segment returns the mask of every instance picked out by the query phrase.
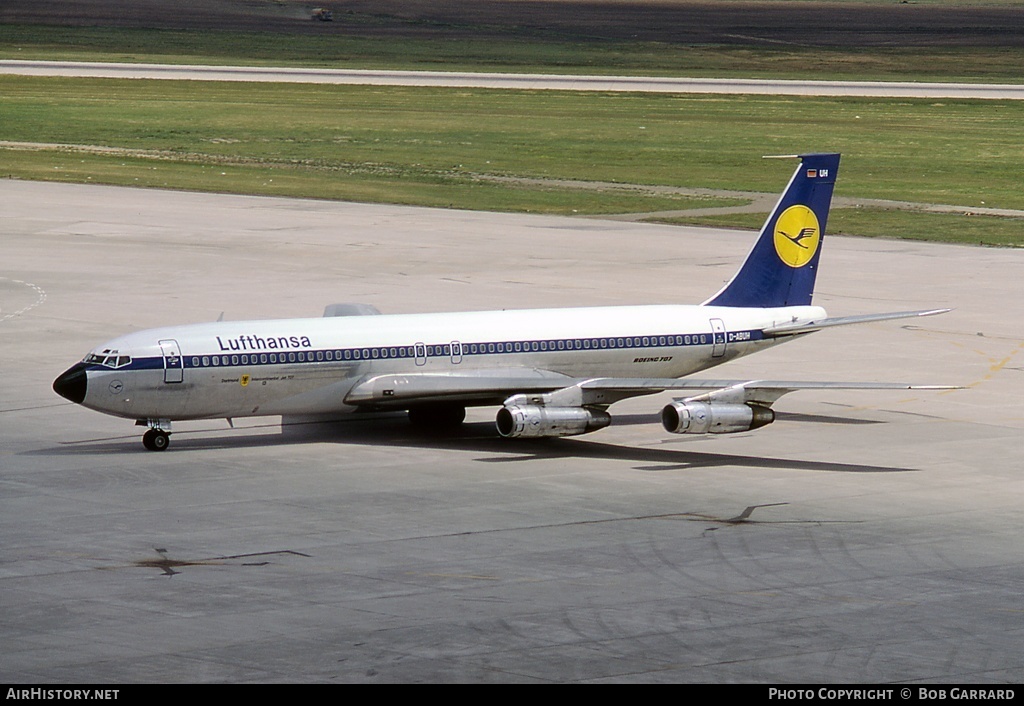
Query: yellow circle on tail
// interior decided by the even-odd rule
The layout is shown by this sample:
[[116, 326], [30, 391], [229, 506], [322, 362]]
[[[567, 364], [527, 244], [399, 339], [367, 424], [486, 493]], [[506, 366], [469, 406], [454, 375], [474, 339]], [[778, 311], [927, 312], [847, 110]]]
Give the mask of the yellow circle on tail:
[[774, 234], [774, 245], [779, 258], [787, 265], [794, 268], [803, 267], [812, 259], [818, 248], [820, 241], [820, 229], [818, 219], [811, 209], [802, 205], [788, 207], [777, 219]]

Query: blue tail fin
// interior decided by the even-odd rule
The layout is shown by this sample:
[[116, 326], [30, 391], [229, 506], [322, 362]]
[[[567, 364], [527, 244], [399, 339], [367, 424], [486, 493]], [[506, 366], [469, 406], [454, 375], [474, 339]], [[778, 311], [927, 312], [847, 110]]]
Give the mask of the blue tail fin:
[[738, 272], [724, 288], [703, 304], [718, 306], [741, 307], [776, 307], [809, 305], [811, 301], [831, 199], [839, 165], [840, 154], [800, 154], [801, 163], [765, 224], [754, 246]]

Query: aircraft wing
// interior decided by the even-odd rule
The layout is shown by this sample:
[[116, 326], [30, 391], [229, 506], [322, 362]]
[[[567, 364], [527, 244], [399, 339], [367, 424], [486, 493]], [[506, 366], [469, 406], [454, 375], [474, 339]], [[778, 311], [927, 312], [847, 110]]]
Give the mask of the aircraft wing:
[[935, 391], [960, 389], [956, 386], [920, 385], [898, 382], [789, 381], [767, 380], [733, 380], [711, 379], [655, 379], [599, 378], [581, 382], [580, 387], [586, 391], [609, 391], [623, 399], [629, 396], [649, 394], [665, 391], [707, 391], [689, 399], [712, 402], [733, 403], [757, 403], [768, 407], [785, 394], [800, 390], [924, 390]]
[[948, 386], [925, 386], [906, 383], [872, 382], [821, 382], [797, 381], [649, 378], [575, 378], [545, 370], [509, 368], [458, 373], [389, 374], [369, 376], [358, 382], [346, 396], [345, 403], [373, 409], [404, 409], [410, 405], [449, 402], [480, 405], [501, 404], [516, 394], [539, 403], [569, 406], [606, 406], [626, 398], [676, 390], [704, 392], [693, 399], [718, 402], [739, 403], [751, 402], [769, 406], [783, 395], [798, 390], [817, 389], [908, 390], [945, 390], [957, 388]]
[[937, 309], [902, 312], [896, 312], [826, 318], [816, 322], [787, 324], [782, 324], [762, 330], [763, 335], [772, 338], [796, 335], [808, 333], [831, 327], [907, 318], [930, 316], [948, 312], [952, 309], [943, 308]]

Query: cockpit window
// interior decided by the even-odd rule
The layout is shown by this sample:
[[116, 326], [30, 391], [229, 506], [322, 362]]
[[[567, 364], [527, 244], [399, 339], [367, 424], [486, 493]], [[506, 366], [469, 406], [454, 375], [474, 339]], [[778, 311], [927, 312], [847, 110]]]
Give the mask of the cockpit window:
[[87, 364], [101, 365], [113, 369], [118, 369], [126, 366], [131, 363], [131, 357], [126, 355], [122, 355], [116, 350], [106, 349], [100, 352], [91, 352], [84, 358], [83, 362]]

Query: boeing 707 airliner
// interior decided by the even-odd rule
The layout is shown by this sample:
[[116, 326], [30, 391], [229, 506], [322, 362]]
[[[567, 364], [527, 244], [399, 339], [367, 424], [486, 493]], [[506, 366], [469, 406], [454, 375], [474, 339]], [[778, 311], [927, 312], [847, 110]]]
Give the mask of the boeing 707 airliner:
[[942, 313], [945, 309], [832, 318], [811, 302], [840, 155], [836, 154], [799, 155], [800, 163], [739, 271], [720, 291], [700, 305], [660, 305], [396, 315], [382, 315], [371, 305], [332, 305], [321, 318], [205, 323], [133, 332], [100, 345], [53, 382], [55, 392], [74, 403], [148, 427], [142, 442], [150, 451], [167, 449], [172, 421], [269, 415], [331, 416], [345, 413], [406, 410], [413, 423], [431, 428], [461, 424], [467, 406], [497, 406], [496, 430], [503, 437], [556, 437], [589, 433], [610, 425], [609, 406], [622, 399], [670, 390], [689, 390], [697, 394], [670, 402], [660, 414], [667, 432], [694, 434], [744, 432], [767, 425], [776, 418], [771, 406], [784, 394], [799, 389], [921, 389], [908, 384], [696, 379], [687, 376], [827, 327]]

